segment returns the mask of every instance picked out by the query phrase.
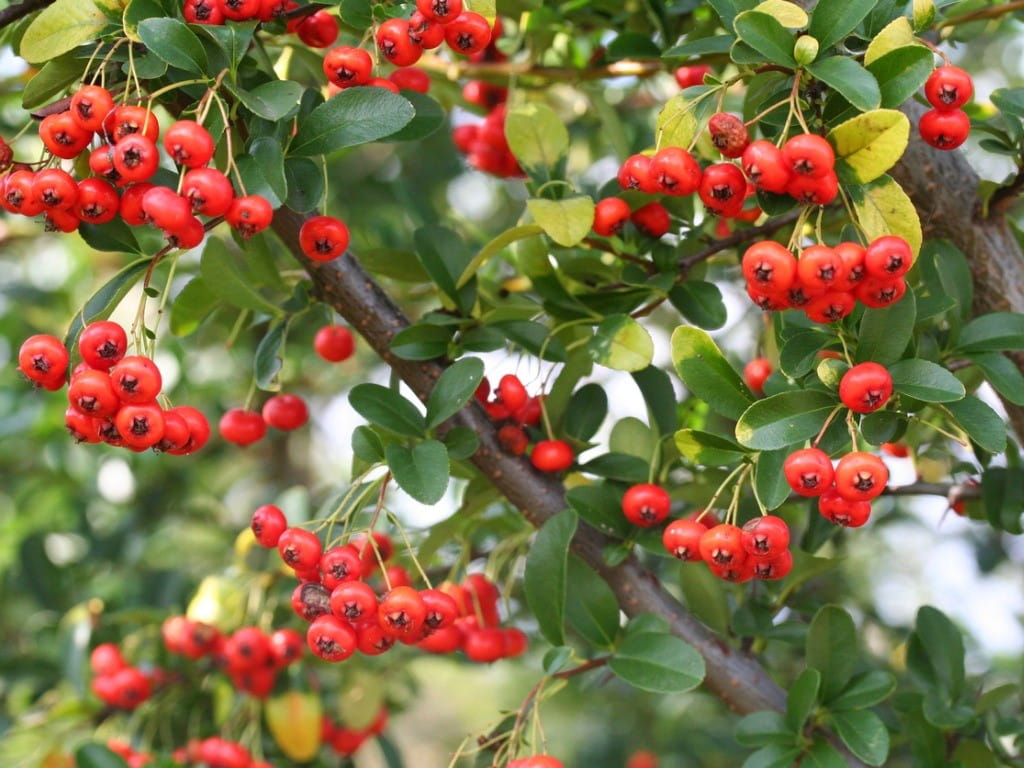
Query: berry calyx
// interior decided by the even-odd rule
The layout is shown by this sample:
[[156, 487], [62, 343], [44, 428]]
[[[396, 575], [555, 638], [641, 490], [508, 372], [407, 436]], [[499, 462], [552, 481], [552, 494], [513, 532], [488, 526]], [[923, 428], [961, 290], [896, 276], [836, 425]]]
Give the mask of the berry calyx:
[[703, 559], [700, 550], [700, 539], [708, 529], [703, 523], [688, 519], [679, 519], [671, 522], [663, 532], [662, 541], [667, 551], [675, 557], [683, 561], [698, 561]]
[[887, 467], [879, 457], [865, 452], [856, 451], [846, 455], [840, 460], [835, 469], [835, 487], [838, 494], [847, 501], [869, 501], [882, 493], [887, 485], [889, 474]]
[[846, 407], [857, 413], [870, 413], [883, 407], [892, 395], [893, 389], [892, 377], [886, 369], [878, 363], [866, 362], [854, 366], [845, 373], [840, 381], [839, 390], [840, 399]]
[[741, 542], [746, 552], [753, 557], [770, 559], [780, 556], [789, 546], [790, 534], [787, 524], [781, 518], [771, 515], [765, 515], [753, 519], [744, 524], [741, 530]]
[[625, 516], [631, 523], [644, 527], [648, 527], [659, 524], [668, 516], [671, 505], [671, 500], [668, 493], [662, 487], [652, 484], [638, 484], [629, 488], [624, 495], [622, 502], [622, 509]]
[[930, 104], [938, 110], [956, 110], [968, 102], [973, 94], [973, 83], [970, 75], [964, 70], [955, 66], [948, 65], [935, 68], [924, 85], [925, 95]]

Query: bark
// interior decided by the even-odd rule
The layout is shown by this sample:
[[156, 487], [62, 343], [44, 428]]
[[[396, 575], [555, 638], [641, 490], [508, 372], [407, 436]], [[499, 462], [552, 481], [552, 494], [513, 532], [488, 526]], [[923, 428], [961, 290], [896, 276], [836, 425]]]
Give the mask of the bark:
[[[975, 278], [974, 309], [975, 314], [998, 311], [1024, 312], [1024, 254], [1007, 220], [1006, 205], [994, 206], [987, 217], [983, 215], [982, 202], [978, 195], [979, 179], [961, 151], [936, 151], [920, 139], [916, 126], [926, 108], [911, 100], [903, 108], [913, 125], [909, 147], [892, 174], [912, 199], [919, 213], [926, 238], [946, 238], [957, 245], [967, 256]], [[1011, 423], [1019, 439], [1024, 439], [1024, 408], [1003, 400]], [[1024, 370], [1024, 354], [1011, 355], [1018, 367]]]

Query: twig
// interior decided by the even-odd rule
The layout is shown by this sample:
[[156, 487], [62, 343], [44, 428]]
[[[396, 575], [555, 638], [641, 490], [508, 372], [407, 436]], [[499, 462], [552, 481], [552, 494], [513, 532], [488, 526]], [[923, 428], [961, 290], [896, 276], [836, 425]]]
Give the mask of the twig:
[[36, 11], [52, 4], [56, 0], [24, 0], [20, 3], [9, 6], [0, 11], [0, 29], [5, 27]]
[[1024, 10], [1024, 0], [1016, 0], [1003, 4], [981, 9], [950, 18], [938, 25], [939, 30], [940, 29], [974, 21], [997, 18], [1003, 15], [1019, 10]]
[[721, 252], [750, 241], [769, 236], [793, 223], [799, 218], [801, 210], [796, 210], [771, 219], [763, 225], [738, 231], [724, 238], [719, 239], [706, 248], [679, 261], [680, 274], [683, 279], [691, 268], [695, 265]]

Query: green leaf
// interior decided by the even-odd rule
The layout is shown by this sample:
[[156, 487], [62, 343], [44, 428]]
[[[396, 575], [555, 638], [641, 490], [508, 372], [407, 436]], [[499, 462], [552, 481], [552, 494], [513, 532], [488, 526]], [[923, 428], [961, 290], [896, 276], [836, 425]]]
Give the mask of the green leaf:
[[879, 717], [869, 710], [860, 710], [840, 711], [831, 713], [831, 720], [840, 738], [851, 752], [870, 766], [882, 766], [888, 755], [890, 741], [888, 731]]
[[649, 465], [657, 464], [660, 440], [656, 432], [643, 422], [633, 417], [625, 417], [617, 422], [613, 427], [609, 440], [609, 447], [611, 452], [625, 455], [634, 456], [642, 460]]
[[29, 62], [35, 64], [46, 62], [87, 42], [95, 43], [101, 32], [108, 26], [109, 21], [101, 9], [91, 0], [59, 0], [45, 8], [32, 20], [22, 36], [18, 54]]
[[225, 302], [241, 308], [276, 315], [280, 313], [280, 309], [260, 295], [242, 270], [235, 256], [221, 240], [212, 238], [207, 241], [200, 262], [200, 272], [207, 287]]
[[391, 352], [404, 359], [413, 360], [428, 360], [445, 356], [453, 339], [455, 329], [449, 326], [442, 326], [420, 323], [405, 328], [393, 336], [391, 340]]
[[806, 661], [809, 668], [816, 669], [821, 675], [821, 695], [823, 700], [827, 701], [845, 688], [851, 677], [858, 660], [856, 628], [850, 615], [840, 607], [833, 605], [826, 605], [817, 612], [809, 627], [806, 643]]
[[287, 80], [274, 80], [257, 86], [249, 91], [225, 83], [231, 93], [251, 112], [258, 117], [271, 121], [279, 121], [291, 115], [298, 109], [298, 105], [304, 89], [301, 84]]
[[742, 447], [728, 438], [709, 432], [691, 429], [680, 429], [674, 435], [675, 444], [681, 455], [693, 463], [710, 467], [735, 465], [746, 457], [748, 452]]
[[232, 70], [236, 69], [248, 51], [257, 22], [234, 22], [230, 24], [218, 25], [197, 25], [193, 30], [206, 35], [218, 45], [227, 57], [228, 65]]
[[276, 379], [283, 363], [284, 350], [289, 323], [289, 319], [285, 318], [271, 324], [256, 350], [253, 361], [255, 382], [260, 389], [266, 391], [276, 391], [280, 389], [280, 382]]
[[846, 56], [830, 56], [814, 62], [808, 68], [811, 74], [844, 97], [849, 103], [862, 111], [874, 110], [879, 107], [881, 100], [879, 84], [873, 75], [853, 59]]
[[79, 224], [78, 233], [91, 248], [101, 251], [141, 254], [142, 250], [132, 229], [121, 218], [115, 218], [109, 222], [99, 225], [83, 222]]
[[74, 316], [64, 340], [64, 346], [71, 349], [76, 342], [81, 331], [88, 323], [108, 318], [142, 275], [147, 271], [152, 259], [147, 257], [130, 263], [114, 275], [87, 300], [80, 312]]
[[945, 368], [929, 361], [918, 359], [906, 359], [889, 366], [889, 372], [892, 377], [895, 391], [924, 402], [946, 403], [963, 399], [966, 393], [963, 383]]
[[543, 359], [552, 362], [564, 362], [569, 358], [564, 344], [557, 338], [550, 338], [550, 329], [546, 326], [535, 321], [525, 320], [496, 322], [491, 325], [506, 335], [509, 340], [531, 354], [539, 356], [543, 350]]
[[595, 383], [591, 383], [584, 386], [573, 393], [565, 412], [563, 428], [567, 435], [583, 442], [589, 441], [598, 431], [608, 412], [608, 400], [604, 387]]
[[377, 384], [364, 383], [354, 386], [349, 395], [349, 403], [357, 412], [371, 423], [376, 424], [399, 434], [416, 437], [422, 436], [426, 430], [426, 424], [424, 418], [413, 404], [397, 392]]
[[451, 458], [455, 460], [463, 460], [468, 459], [476, 453], [480, 445], [480, 441], [476, 432], [468, 427], [458, 426], [447, 431], [443, 438], [444, 443]]
[[738, 743], [744, 746], [750, 747], [770, 745], [792, 745], [795, 740], [795, 734], [783, 713], [770, 710], [760, 710], [747, 715], [738, 722], [735, 728], [735, 738]]
[[564, 510], [548, 520], [541, 526], [527, 555], [524, 576], [524, 592], [531, 611], [537, 619], [540, 631], [551, 644], [556, 646], [565, 645], [564, 623], [568, 570], [568, 556], [570, 543], [578, 524], [578, 517], [573, 510]]
[[196, 34], [182, 21], [172, 18], [151, 18], [143, 20], [138, 26], [137, 35], [151, 52], [169, 65], [185, 71], [205, 76], [209, 67], [205, 49]]
[[369, 28], [373, 23], [372, 0], [342, 0], [339, 7], [339, 11], [343, 21], [350, 26], [359, 31]]
[[535, 223], [531, 223], [514, 227], [505, 231], [488, 242], [473, 258], [459, 278], [457, 286], [461, 288], [493, 256], [499, 253], [512, 243], [516, 241], [541, 234], [545, 231], [543, 227]]
[[727, 320], [727, 310], [720, 289], [714, 283], [697, 280], [688, 280], [670, 290], [669, 299], [673, 306], [688, 320], [696, 326], [709, 330], [714, 330], [723, 327]]
[[732, 419], [738, 419], [755, 399], [737, 372], [727, 361], [715, 343], [705, 331], [687, 326], [681, 326], [674, 331], [671, 338], [671, 349], [673, 364], [678, 374], [693, 395], [706, 402], [711, 409], [722, 415]]
[[434, 134], [445, 122], [447, 115], [439, 103], [428, 95], [405, 89], [400, 94], [413, 105], [415, 114], [411, 121], [398, 131], [387, 136], [385, 141], [392, 142], [402, 142], [419, 140]]
[[905, 418], [894, 412], [883, 410], [864, 415], [860, 422], [860, 431], [863, 438], [872, 445], [879, 446], [883, 443], [892, 441], [899, 431], [901, 427], [905, 426]]
[[800, 765], [804, 768], [848, 768], [848, 763], [832, 745], [825, 741], [819, 741], [812, 745], [806, 753]]
[[792, 378], [802, 378], [814, 368], [818, 358], [818, 353], [830, 339], [819, 331], [810, 330], [798, 332], [787, 338], [780, 350], [779, 365], [782, 372]]
[[47, 62], [25, 85], [22, 95], [22, 108], [29, 110], [34, 109], [47, 103], [73, 83], [80, 79], [85, 69], [86, 60], [75, 56], [72, 52]]
[[484, 363], [477, 358], [468, 357], [459, 360], [444, 370], [429, 397], [426, 408], [426, 424], [428, 428], [436, 427], [461, 409], [472, 397], [484, 375]]
[[746, 11], [735, 17], [734, 25], [739, 38], [749, 46], [766, 57], [772, 63], [784, 66], [795, 67], [796, 62], [793, 56], [794, 38], [793, 34], [784, 28], [780, 22], [768, 14], [755, 11]]
[[569, 144], [569, 134], [564, 122], [550, 106], [537, 102], [514, 107], [508, 110], [505, 121], [505, 135], [510, 149], [525, 172], [535, 179], [554, 179], [553, 171], [567, 153]]
[[927, 79], [934, 66], [934, 55], [930, 49], [920, 45], [909, 45], [889, 52], [867, 65], [867, 69], [878, 81], [881, 97], [882, 107], [897, 107], [919, 90]]
[[585, 521], [605, 534], [623, 539], [632, 529], [632, 525], [623, 516], [621, 507], [622, 493], [617, 491], [611, 484], [595, 483], [590, 485], [583, 485], [571, 488], [566, 493], [566, 501]]
[[609, 668], [621, 679], [642, 690], [667, 693], [690, 691], [703, 681], [705, 674], [704, 658], [690, 645], [674, 635], [649, 632], [629, 633], [609, 662]]
[[868, 185], [853, 192], [854, 207], [864, 232], [871, 241], [885, 235], [896, 235], [906, 240], [915, 255], [919, 252], [923, 239], [920, 220], [912, 202], [900, 186], [890, 176], [884, 175]]
[[590, 644], [600, 648], [609, 648], [614, 645], [619, 629], [619, 606], [614, 593], [605, 581], [579, 558], [571, 555], [568, 562], [568, 583], [567, 593], [571, 593], [572, 599], [566, 601], [566, 615], [571, 626]]
[[961, 633], [947, 616], [932, 606], [924, 606], [919, 609], [915, 623], [915, 629], [908, 640], [907, 649], [907, 667], [911, 674], [926, 686], [935, 687], [949, 701], [955, 700], [963, 693], [965, 680], [963, 639]]
[[75, 752], [75, 762], [76, 768], [127, 768], [127, 764], [122, 757], [103, 745], [91, 743], [81, 745]]
[[731, 35], [724, 34], [709, 36], [687, 41], [671, 48], [662, 54], [662, 58], [668, 59], [695, 56], [704, 56], [710, 54], [727, 54], [735, 38]]
[[878, 109], [857, 116], [833, 128], [828, 135], [837, 156], [851, 172], [856, 181], [864, 183], [874, 180], [891, 168], [903, 154], [908, 143], [910, 126], [908, 117], [898, 110]]
[[1005, 312], [994, 312], [976, 317], [963, 327], [957, 345], [958, 350], [964, 352], [994, 352], [1024, 349], [1024, 314]]
[[896, 689], [896, 679], [891, 673], [881, 670], [873, 670], [854, 677], [839, 695], [830, 700], [825, 702], [831, 710], [852, 710], [861, 709], [875, 705], [887, 698]]
[[813, 390], [784, 392], [756, 402], [742, 414], [736, 426], [736, 437], [740, 444], [755, 450], [777, 450], [814, 437], [820, 430], [829, 414], [836, 405], [836, 400], [829, 394]]
[[859, 328], [859, 338], [855, 356], [857, 362], [873, 361], [886, 366], [900, 359], [912, 338], [916, 315], [916, 305], [913, 291], [908, 291], [901, 301], [884, 308], [866, 309], [862, 317]]
[[435, 440], [428, 439], [417, 444], [411, 450], [405, 446], [396, 444], [388, 445], [385, 450], [387, 464], [397, 484], [414, 499], [424, 504], [435, 504], [442, 499], [449, 483], [450, 469], [448, 452], [443, 444]]
[[697, 120], [694, 114], [694, 102], [682, 94], [678, 94], [667, 101], [657, 116], [655, 131], [656, 147], [661, 148], [671, 146], [688, 147], [696, 135], [699, 128]]
[[983, 501], [986, 518], [993, 527], [1015, 533], [1021, 533], [1021, 511], [1024, 507], [1024, 470], [1018, 467], [991, 467], [985, 471], [982, 477], [982, 485]]
[[647, 481], [649, 473], [649, 462], [634, 455], [629, 455], [618, 453], [609, 453], [594, 458], [579, 468], [582, 472], [630, 483], [642, 483]]
[[806, 722], [816, 704], [821, 682], [820, 673], [815, 669], [805, 669], [788, 689], [785, 719], [788, 726], [793, 733], [801, 733]]
[[946, 402], [945, 407], [953, 416], [962, 429], [967, 433], [971, 440], [986, 451], [995, 454], [1001, 453], [1006, 449], [1007, 435], [1006, 424], [1001, 416], [983, 401], [972, 395], [967, 395], [963, 399], [956, 402]]
[[654, 351], [653, 341], [646, 329], [630, 316], [623, 314], [614, 314], [606, 317], [597, 327], [593, 337], [587, 342], [587, 349], [592, 360], [601, 365], [614, 370], [631, 371], [638, 371], [650, 366]]
[[560, 245], [570, 247], [582, 241], [590, 231], [593, 225], [595, 204], [589, 196], [576, 196], [555, 200], [532, 198], [526, 201], [527, 207], [533, 217], [547, 235]]
[[801, 754], [800, 747], [787, 746], [790, 742], [784, 744], [775, 744], [764, 747], [749, 755], [740, 768], [790, 768], [794, 765]]
[[709, 5], [712, 6], [721, 19], [725, 28], [731, 31], [734, 27], [734, 22], [738, 13], [754, 8], [757, 4], [758, 0], [709, 0]]
[[1024, 375], [1016, 365], [1007, 357], [998, 353], [976, 353], [969, 356], [972, 362], [980, 368], [989, 382], [1003, 398], [1017, 405], [1024, 405]]
[[869, 67], [877, 60], [888, 53], [903, 47], [915, 45], [915, 36], [909, 20], [901, 15], [888, 23], [870, 42], [864, 56], [865, 65]]
[[[284, 158], [280, 144], [277, 140], [269, 137], [262, 137], [253, 141], [249, 148], [248, 153], [252, 160], [258, 164], [262, 177], [282, 205], [288, 197], [288, 184], [284, 164]], [[252, 188], [247, 188], [250, 194], [254, 194]]]
[[755, 11], [773, 16], [784, 26], [791, 29], [799, 29], [808, 25], [809, 18], [804, 9], [792, 2], [785, 0], [763, 0], [755, 7]]
[[770, 511], [780, 507], [788, 498], [791, 490], [785, 478], [783, 471], [783, 464], [791, 451], [787, 448], [771, 451], [763, 451], [758, 455], [754, 473], [754, 491], [758, 500], [763, 507]]
[[922, 276], [931, 295], [948, 297], [955, 300], [960, 319], [965, 320], [970, 315], [973, 299], [973, 278], [970, 266], [961, 250], [947, 240], [930, 240], [923, 247], [918, 261]]
[[314, 109], [302, 123], [289, 148], [289, 155], [306, 156], [331, 153], [341, 149], [376, 141], [397, 132], [413, 119], [416, 111], [408, 100], [383, 88], [365, 87], [345, 89]]
[[680, 570], [680, 582], [687, 608], [698, 618], [718, 634], [723, 635], [728, 632], [731, 612], [724, 584], [708, 568], [684, 566]]
[[471, 314], [476, 298], [476, 283], [469, 283], [457, 288], [459, 278], [464, 274], [471, 260], [467, 247], [458, 234], [447, 228], [435, 225], [429, 225], [416, 230], [414, 237], [418, 258], [431, 279], [441, 292], [457, 306], [464, 316]]
[[856, 28], [879, 0], [820, 0], [813, 10], [808, 33], [818, 39], [821, 51], [824, 51], [841, 41]]
[[353, 452], [356, 456], [369, 464], [374, 464], [385, 460], [385, 451], [383, 442], [380, 437], [373, 429], [365, 425], [359, 425], [353, 431], [351, 441]]
[[197, 330], [202, 321], [212, 313], [220, 303], [219, 299], [206, 285], [200, 276], [196, 276], [186, 284], [179, 294], [175, 297], [171, 306], [170, 325], [171, 332], [177, 336], [186, 336]]
[[650, 366], [642, 370], [631, 373], [632, 377], [639, 387], [652, 418], [652, 425], [657, 425], [659, 433], [664, 436], [672, 432], [678, 427], [679, 419], [676, 407], [676, 398], [669, 375], [659, 367]]

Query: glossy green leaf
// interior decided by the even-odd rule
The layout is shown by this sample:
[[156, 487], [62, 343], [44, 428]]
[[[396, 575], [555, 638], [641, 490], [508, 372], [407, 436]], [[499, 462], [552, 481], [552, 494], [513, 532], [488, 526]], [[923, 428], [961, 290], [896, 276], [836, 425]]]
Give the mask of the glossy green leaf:
[[307, 156], [332, 153], [338, 150], [379, 140], [400, 130], [414, 118], [415, 110], [408, 100], [383, 88], [359, 87], [343, 90], [315, 109], [302, 123], [288, 150], [289, 155]]
[[963, 327], [956, 347], [963, 352], [994, 352], [1024, 349], [1024, 314], [1007, 312], [994, 312], [976, 317]]
[[915, 629], [907, 643], [907, 666], [912, 675], [923, 684], [937, 688], [949, 700], [957, 699], [964, 690], [965, 679], [963, 638], [959, 630], [945, 614], [930, 606], [923, 606], [918, 612], [915, 623]]
[[391, 340], [391, 352], [404, 359], [413, 360], [427, 360], [443, 357], [447, 354], [454, 335], [455, 329], [451, 327], [419, 323], [403, 329], [393, 336]]
[[228, 88], [248, 110], [258, 117], [271, 121], [279, 121], [293, 114], [298, 109], [298, 105], [304, 89], [302, 85], [296, 82], [287, 80], [274, 80], [257, 86], [250, 90], [233, 87]]
[[531, 611], [537, 619], [541, 633], [553, 645], [559, 646], [565, 643], [564, 624], [568, 571], [568, 555], [570, 542], [577, 528], [578, 520], [576, 513], [571, 510], [565, 510], [548, 520], [541, 526], [527, 555], [524, 577], [524, 592]]
[[881, 96], [881, 106], [888, 108], [895, 108], [902, 104], [923, 86], [934, 66], [934, 55], [931, 50], [921, 45], [908, 45], [891, 51], [866, 66], [868, 70], [878, 82]]
[[678, 94], [667, 101], [657, 116], [655, 130], [655, 139], [656, 147], [660, 148], [669, 146], [688, 147], [696, 135], [699, 128], [694, 111], [694, 102], [682, 94]]
[[79, 334], [86, 324], [108, 318], [118, 305], [149, 267], [151, 259], [147, 257], [130, 263], [113, 276], [90, 297], [73, 319], [64, 340], [64, 346], [70, 350], [77, 341]]
[[449, 483], [450, 469], [448, 452], [443, 444], [435, 440], [423, 440], [411, 449], [402, 445], [388, 445], [385, 450], [385, 455], [388, 466], [398, 486], [421, 504], [434, 504], [442, 499]]
[[359, 425], [352, 432], [351, 443], [354, 454], [369, 464], [385, 461], [385, 451], [383, 442], [373, 429], [365, 425]]
[[910, 128], [909, 119], [900, 111], [888, 109], [877, 109], [862, 114], [834, 127], [828, 134], [829, 141], [833, 144], [837, 158], [848, 168], [855, 180], [861, 183], [870, 182], [888, 171], [902, 156], [908, 144]]
[[31, 63], [40, 64], [72, 50], [82, 44], [95, 41], [109, 23], [105, 13], [91, 0], [58, 0], [51, 5], [43, 9], [30, 23], [21, 38], [18, 54]]
[[618, 538], [623, 538], [634, 529], [621, 512], [622, 492], [616, 490], [613, 485], [605, 483], [594, 483], [587, 485], [582, 485], [571, 488], [566, 492], [566, 502], [574, 510], [589, 524], [606, 534]]
[[841, 740], [852, 753], [870, 766], [882, 766], [888, 756], [890, 739], [888, 731], [879, 717], [868, 709], [833, 712], [830, 718]]
[[150, 18], [141, 22], [137, 29], [137, 34], [150, 51], [171, 66], [191, 73], [203, 75], [207, 74], [208, 62], [205, 49], [196, 34], [182, 21], [172, 18]]
[[488, 242], [473, 258], [457, 282], [458, 287], [462, 287], [490, 258], [499, 253], [512, 243], [518, 240], [539, 235], [545, 231], [543, 227], [535, 223], [531, 223], [517, 226], [505, 231]]
[[22, 95], [22, 107], [29, 110], [42, 106], [64, 91], [69, 86], [80, 79], [85, 68], [86, 60], [78, 57], [71, 53], [47, 61], [25, 85]]
[[703, 657], [690, 645], [674, 635], [649, 632], [629, 633], [609, 662], [609, 667], [617, 676], [641, 690], [668, 693], [689, 691], [699, 685], [704, 680], [705, 668]]
[[849, 684], [834, 698], [826, 702], [829, 708], [835, 710], [852, 710], [866, 708], [879, 703], [887, 698], [896, 688], [896, 679], [891, 673], [881, 670], [873, 670], [856, 676], [850, 680]]
[[679, 419], [676, 407], [676, 396], [669, 375], [662, 369], [654, 366], [650, 366], [639, 371], [632, 372], [632, 376], [642, 394], [648, 409], [652, 416], [652, 425], [657, 425], [660, 434], [665, 435], [671, 433], [678, 427]]
[[188, 282], [171, 303], [170, 329], [173, 334], [179, 336], [186, 336], [197, 330], [202, 321], [212, 313], [220, 304], [220, 300], [205, 284], [201, 276], [197, 276]]
[[476, 299], [476, 283], [470, 282], [458, 287], [458, 281], [472, 261], [468, 249], [459, 235], [450, 229], [436, 225], [429, 225], [416, 230], [414, 237], [419, 261], [437, 287], [455, 304], [464, 315], [470, 314]]
[[993, 527], [1015, 533], [1022, 533], [1021, 512], [1024, 507], [1024, 470], [1019, 467], [991, 467], [984, 472], [982, 479], [983, 504], [986, 517]]
[[836, 605], [826, 605], [816, 613], [809, 627], [806, 643], [806, 661], [809, 668], [816, 669], [821, 675], [821, 697], [826, 701], [845, 688], [851, 678], [858, 659], [858, 646], [856, 629], [853, 620], [846, 611]]
[[681, 429], [676, 432], [674, 438], [675, 444], [681, 455], [696, 465], [711, 466], [727, 466], [737, 464], [747, 456], [748, 452], [741, 446], [726, 437], [705, 431], [690, 429]]
[[951, 373], [945, 368], [929, 361], [918, 359], [908, 359], [892, 364], [888, 369], [893, 381], [895, 391], [921, 401], [945, 403], [963, 399], [965, 395], [964, 385]]
[[574, 392], [570, 400], [564, 416], [563, 429], [567, 435], [583, 442], [589, 441], [597, 432], [607, 415], [608, 409], [608, 400], [604, 387], [595, 383], [591, 383], [584, 386]]
[[609, 648], [613, 646], [619, 629], [619, 605], [614, 593], [605, 581], [579, 558], [571, 555], [568, 562], [567, 583], [567, 594], [571, 594], [572, 598], [566, 601], [566, 616], [571, 626], [590, 644], [600, 648]]
[[818, 741], [812, 745], [803, 756], [801, 764], [802, 768], [848, 768], [847, 762], [834, 746], [826, 741]]
[[913, 292], [908, 291], [902, 300], [888, 307], [876, 309], [866, 309], [862, 317], [859, 328], [859, 339], [854, 359], [858, 362], [874, 361], [884, 366], [900, 359], [912, 337], [916, 314], [916, 305]]
[[845, 56], [831, 56], [816, 61], [808, 67], [808, 71], [815, 77], [843, 96], [853, 106], [863, 111], [878, 109], [881, 102], [881, 92], [877, 81], [871, 73], [852, 58]]
[[1007, 357], [998, 353], [974, 353], [969, 356], [972, 362], [980, 368], [989, 382], [1003, 398], [1017, 405], [1024, 405], [1024, 373]]
[[795, 733], [800, 733], [816, 704], [821, 682], [820, 673], [815, 669], [805, 669], [788, 688], [785, 718], [787, 726]]
[[735, 730], [736, 741], [743, 746], [752, 747], [776, 744], [781, 745], [793, 744], [795, 739], [795, 729], [791, 728], [784, 714], [771, 710], [760, 710], [744, 716], [737, 724]]
[[778, 65], [796, 67], [796, 62], [793, 57], [794, 35], [771, 15], [755, 11], [746, 11], [735, 17], [734, 25], [737, 33], [741, 40], [756, 51], [765, 56], [768, 61]]
[[974, 443], [990, 453], [997, 454], [1006, 450], [1007, 434], [1007, 426], [1003, 418], [982, 400], [973, 395], [967, 395], [957, 402], [946, 402], [945, 406]]
[[759, 749], [747, 757], [740, 768], [791, 768], [801, 756], [801, 748], [787, 745], [792, 742], [787, 742], [783, 744], [773, 744]]
[[249, 50], [257, 21], [249, 22], [234, 22], [230, 24], [216, 25], [197, 25], [191, 29], [199, 34], [205, 35], [215, 42], [224, 53], [230, 68], [236, 69]]
[[[284, 169], [287, 194], [286, 205], [291, 209], [299, 213], [310, 213], [316, 209], [322, 198], [325, 184], [323, 170], [313, 159], [304, 157], [289, 157], [284, 159]], [[366, 254], [360, 253], [361, 258]]]
[[377, 384], [364, 383], [356, 385], [349, 393], [349, 403], [357, 412], [371, 423], [376, 424], [397, 433], [415, 437], [422, 436], [426, 430], [426, 424], [423, 416], [411, 402], [397, 392]]
[[879, 0], [819, 0], [813, 11], [808, 33], [818, 39], [821, 50], [824, 51], [841, 41], [856, 28], [876, 4]]
[[788, 498], [791, 490], [785, 478], [783, 471], [783, 464], [791, 451], [787, 448], [770, 451], [763, 451], [758, 455], [754, 473], [754, 489], [757, 499], [764, 508], [770, 511], [779, 508]]
[[868, 442], [873, 445], [879, 446], [883, 443], [892, 441], [895, 436], [905, 427], [906, 418], [893, 411], [881, 410], [866, 415], [861, 418], [860, 427], [861, 436]]
[[692, 394], [707, 403], [711, 409], [729, 418], [738, 419], [754, 400], [739, 374], [727, 361], [715, 343], [707, 333], [699, 329], [682, 325], [674, 331], [671, 338], [671, 350], [673, 363], [678, 374]]
[[473, 396], [484, 375], [484, 363], [477, 358], [467, 357], [459, 360], [446, 368], [439, 378], [428, 400], [426, 408], [426, 424], [429, 429], [435, 427], [459, 411]]
[[704, 56], [710, 54], [727, 54], [735, 38], [731, 35], [715, 35], [689, 40], [673, 47], [663, 53], [662, 58], [670, 59], [675, 58], [682, 58], [692, 56]]
[[727, 310], [720, 289], [714, 283], [698, 280], [688, 280], [670, 290], [669, 299], [673, 306], [677, 308], [684, 317], [696, 326], [709, 330], [714, 330], [723, 327], [727, 320]]
[[798, 332], [787, 338], [780, 350], [779, 366], [783, 373], [792, 378], [802, 378], [814, 368], [818, 358], [818, 353], [830, 339], [819, 331], [810, 330]]
[[680, 583], [687, 608], [699, 619], [718, 634], [723, 635], [728, 632], [731, 614], [731, 610], [726, 590], [726, 585], [707, 568], [683, 566], [680, 570]]
[[813, 437], [818, 433], [830, 413], [836, 405], [836, 400], [829, 394], [813, 390], [784, 392], [756, 402], [742, 414], [736, 426], [736, 438], [741, 445], [756, 450], [777, 450]]
[[220, 299], [228, 303], [241, 308], [275, 315], [280, 313], [279, 308], [263, 297], [256, 289], [249, 278], [243, 273], [239, 260], [220, 239], [210, 238], [207, 242], [200, 261], [200, 272], [207, 287]]
[[612, 370], [639, 371], [649, 366], [654, 354], [653, 340], [647, 330], [634, 319], [624, 314], [614, 314], [606, 317], [595, 330], [594, 336], [587, 342], [587, 349], [593, 361]]
[[261, 390], [270, 391], [276, 391], [280, 389], [280, 382], [276, 379], [283, 364], [284, 351], [289, 323], [286, 318], [272, 323], [267, 332], [257, 347], [253, 361], [255, 382]]
[[438, 131], [445, 123], [447, 116], [445, 111], [435, 99], [427, 95], [414, 91], [403, 89], [400, 94], [413, 105], [415, 112], [414, 117], [400, 130], [387, 136], [385, 140], [389, 142], [395, 142], [416, 141], [427, 137]]

